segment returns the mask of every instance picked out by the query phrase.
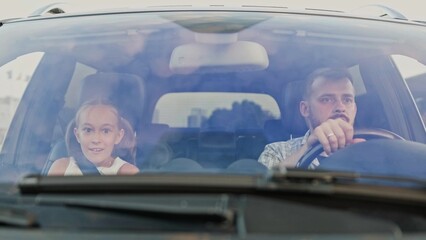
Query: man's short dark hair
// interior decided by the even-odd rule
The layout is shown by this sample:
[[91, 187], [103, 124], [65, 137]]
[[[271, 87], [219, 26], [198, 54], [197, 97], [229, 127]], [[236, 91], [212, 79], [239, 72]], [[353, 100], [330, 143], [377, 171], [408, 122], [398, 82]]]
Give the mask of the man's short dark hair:
[[316, 79], [321, 77], [322, 78], [333, 81], [344, 79], [349, 79], [350, 82], [353, 83], [353, 80], [351, 75], [347, 69], [345, 68], [320, 68], [309, 74], [305, 82], [305, 87], [304, 91], [303, 98], [306, 99], [311, 95], [312, 90], [311, 88], [313, 83]]

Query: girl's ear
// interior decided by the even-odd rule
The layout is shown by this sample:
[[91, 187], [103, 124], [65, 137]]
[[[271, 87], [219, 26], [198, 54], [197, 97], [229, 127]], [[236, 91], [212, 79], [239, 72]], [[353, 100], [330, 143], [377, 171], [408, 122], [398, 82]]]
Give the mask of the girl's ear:
[[80, 139], [79, 135], [78, 130], [77, 128], [74, 128], [74, 134], [76, 138], [78, 143], [80, 143]]
[[120, 129], [120, 132], [119, 130], [118, 135], [115, 142], [116, 145], [120, 143], [123, 138], [125, 134], [125, 133], [124, 129]]
[[307, 101], [301, 101], [299, 107], [300, 112], [303, 117], [308, 117], [309, 115], [309, 105]]

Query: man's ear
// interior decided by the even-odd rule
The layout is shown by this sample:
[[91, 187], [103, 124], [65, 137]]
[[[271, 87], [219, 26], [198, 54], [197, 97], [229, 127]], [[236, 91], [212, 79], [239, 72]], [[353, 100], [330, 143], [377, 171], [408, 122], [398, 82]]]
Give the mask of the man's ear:
[[80, 139], [77, 128], [74, 128], [74, 132], [73, 130], [75, 136], [78, 143], [80, 143]]
[[308, 117], [309, 115], [309, 105], [307, 101], [304, 101], [302, 100], [299, 105], [299, 109], [302, 116], [304, 117]]

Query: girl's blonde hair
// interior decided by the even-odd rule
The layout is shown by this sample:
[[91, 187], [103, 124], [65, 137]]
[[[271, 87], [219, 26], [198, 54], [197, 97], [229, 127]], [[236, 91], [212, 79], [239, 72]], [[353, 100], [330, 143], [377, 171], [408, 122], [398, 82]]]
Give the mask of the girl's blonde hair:
[[121, 121], [122, 121], [122, 118], [119, 113], [117, 108], [109, 101], [105, 99], [100, 98], [96, 98], [85, 102], [82, 104], [76, 113], [74, 120], [75, 122], [75, 126], [78, 127], [81, 114], [86, 110], [94, 106], [100, 106], [98, 105], [106, 106], [110, 107], [117, 118], [118, 122], [118, 127], [119, 129], [123, 129]]

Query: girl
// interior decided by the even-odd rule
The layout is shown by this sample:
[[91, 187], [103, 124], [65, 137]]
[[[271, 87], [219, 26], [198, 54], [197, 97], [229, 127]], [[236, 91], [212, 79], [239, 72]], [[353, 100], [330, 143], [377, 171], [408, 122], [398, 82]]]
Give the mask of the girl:
[[[71, 142], [67, 143], [71, 157], [59, 159], [54, 162], [49, 170], [48, 175], [83, 175], [82, 167], [88, 163], [92, 166], [93, 172], [97, 173], [96, 170], [102, 175], [131, 174], [135, 174], [140, 171], [136, 166], [125, 161], [120, 158], [115, 156], [118, 144], [126, 141], [122, 138], [127, 134], [133, 140], [132, 131], [125, 132], [125, 128], [131, 129], [130, 124], [124, 119], [119, 116], [118, 111], [113, 105], [102, 100], [93, 100], [82, 105], [77, 112], [74, 122], [75, 126], [73, 130], [73, 134], [80, 146], [77, 152], [71, 150]], [[66, 138], [70, 141], [70, 136]]]

